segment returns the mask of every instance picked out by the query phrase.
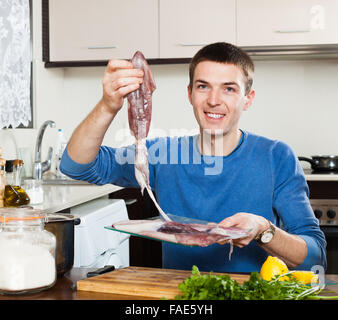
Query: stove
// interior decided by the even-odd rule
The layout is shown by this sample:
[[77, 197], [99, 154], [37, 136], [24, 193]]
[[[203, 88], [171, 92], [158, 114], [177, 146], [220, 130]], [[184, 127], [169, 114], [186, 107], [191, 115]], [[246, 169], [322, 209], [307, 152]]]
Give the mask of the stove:
[[319, 222], [320, 227], [324, 234], [326, 239], [326, 250], [327, 266], [326, 273], [338, 274], [338, 199], [310, 199], [310, 203], [313, 209], [315, 215]]
[[319, 225], [325, 236], [326, 240], [326, 250], [327, 266], [326, 273], [338, 274], [338, 171], [328, 172], [320, 172], [309, 169], [303, 169], [309, 187], [310, 203], [315, 215], [319, 222]]
[[338, 199], [310, 199], [310, 203], [313, 209], [314, 213], [316, 217], [319, 221], [320, 226], [338, 226]]

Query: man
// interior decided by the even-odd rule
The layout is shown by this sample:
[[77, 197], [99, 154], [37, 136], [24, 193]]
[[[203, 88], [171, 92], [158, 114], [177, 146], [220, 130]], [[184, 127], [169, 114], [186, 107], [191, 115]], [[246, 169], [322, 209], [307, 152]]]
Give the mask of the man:
[[[234, 241], [236, 247], [228, 262], [229, 245], [216, 244], [203, 248], [163, 243], [163, 268], [190, 269], [195, 263], [201, 271], [246, 272], [258, 271], [269, 254], [281, 258], [290, 268], [309, 269], [316, 264], [326, 268], [325, 239], [309, 203], [307, 183], [297, 158], [291, 149], [283, 142], [268, 139], [239, 129], [239, 121], [242, 112], [250, 107], [256, 93], [252, 88], [254, 65], [250, 57], [240, 49], [228, 43], [215, 43], [202, 48], [190, 62], [188, 96], [200, 129], [200, 135], [175, 138], [158, 138], [147, 141], [149, 152], [150, 185], [155, 191], [160, 205], [165, 212], [177, 215], [219, 223], [227, 227], [235, 226], [252, 230], [248, 237]], [[130, 62], [122, 60], [110, 60], [103, 79], [103, 97], [83, 122], [75, 130], [69, 142], [61, 163], [61, 170], [69, 176], [99, 184], [111, 183], [115, 185], [137, 187], [132, 161], [136, 146], [117, 149], [101, 146], [104, 135], [123, 103], [125, 96], [139, 87], [143, 76], [142, 71], [135, 69]], [[163, 152], [159, 158], [152, 148]], [[177, 157], [178, 161], [170, 164], [170, 159]]]

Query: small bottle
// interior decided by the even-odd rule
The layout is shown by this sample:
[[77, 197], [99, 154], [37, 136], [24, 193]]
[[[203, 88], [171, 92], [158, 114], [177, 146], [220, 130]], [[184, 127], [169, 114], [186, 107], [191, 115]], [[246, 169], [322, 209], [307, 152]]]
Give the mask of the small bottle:
[[29, 204], [30, 202], [30, 198], [21, 186], [21, 173], [23, 164], [23, 160], [15, 159], [13, 162], [12, 172], [10, 172], [10, 165], [8, 170], [6, 167], [6, 177], [7, 183], [5, 187], [4, 196], [4, 207], [17, 207]]
[[63, 134], [62, 129], [58, 129], [58, 135], [56, 145], [55, 164], [55, 173], [57, 178], [67, 179], [65, 178], [67, 178], [60, 170], [60, 165], [62, 156], [67, 144], [67, 141]]

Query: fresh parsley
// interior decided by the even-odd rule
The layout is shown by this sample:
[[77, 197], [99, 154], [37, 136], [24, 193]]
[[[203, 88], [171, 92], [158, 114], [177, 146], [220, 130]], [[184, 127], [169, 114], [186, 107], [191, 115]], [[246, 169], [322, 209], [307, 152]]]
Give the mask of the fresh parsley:
[[192, 275], [177, 286], [182, 293], [174, 298], [180, 300], [290, 300], [313, 299], [337, 299], [338, 296], [332, 297], [325, 297], [317, 295], [324, 289], [320, 286], [311, 286], [303, 284], [296, 279], [292, 279], [285, 281], [278, 281], [278, 276], [270, 281], [266, 281], [260, 277], [258, 272], [252, 272], [248, 281], [241, 284], [234, 280], [228, 275], [216, 275], [211, 272], [208, 274], [200, 274], [199, 270], [197, 266], [193, 266], [192, 271]]

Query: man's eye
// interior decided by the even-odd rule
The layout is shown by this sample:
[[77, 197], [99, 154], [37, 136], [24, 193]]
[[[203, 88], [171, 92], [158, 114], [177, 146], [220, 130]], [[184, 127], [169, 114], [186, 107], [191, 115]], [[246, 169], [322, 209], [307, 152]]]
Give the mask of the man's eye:
[[235, 89], [231, 87], [227, 87], [226, 86], [225, 91], [230, 92], [234, 92], [235, 90]]
[[202, 84], [201, 84], [196, 87], [199, 89], [205, 89], [206, 87], [206, 85]]

